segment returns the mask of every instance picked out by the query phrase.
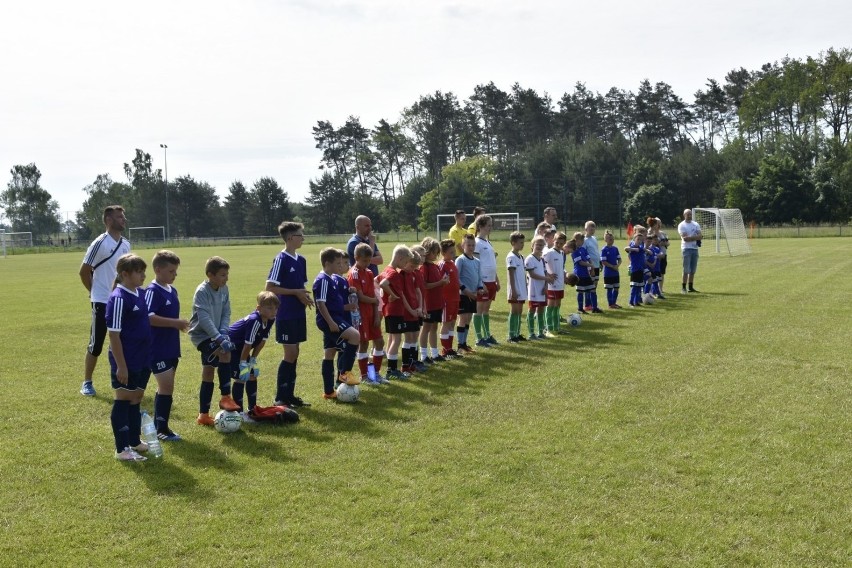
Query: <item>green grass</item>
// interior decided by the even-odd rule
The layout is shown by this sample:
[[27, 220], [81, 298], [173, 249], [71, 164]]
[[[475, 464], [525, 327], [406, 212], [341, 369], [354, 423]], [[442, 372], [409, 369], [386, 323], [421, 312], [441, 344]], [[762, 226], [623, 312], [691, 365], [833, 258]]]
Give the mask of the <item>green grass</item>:
[[[364, 392], [356, 406], [321, 401], [320, 336], [312, 326], [300, 360], [297, 392], [313, 403], [295, 426], [248, 425], [228, 437], [195, 425], [200, 362], [185, 336], [172, 424], [186, 440], [167, 446], [163, 461], [121, 465], [112, 459], [111, 398], [104, 357], [96, 374], [97, 399], [78, 395], [88, 323], [88, 301], [77, 276], [81, 253], [13, 256], [0, 261], [0, 380], [3, 394], [0, 398], [0, 565], [145, 565], [190, 566], [262, 564], [390, 566], [671, 565], [848, 566], [852, 550], [852, 417], [850, 381], [850, 310], [852, 239], [755, 240], [751, 257], [702, 257], [696, 283], [701, 295], [677, 294], [678, 259], [673, 260], [667, 302], [588, 318], [572, 335], [536, 344], [500, 348], [435, 368], [409, 382]], [[234, 318], [249, 313], [279, 246], [226, 247], [220, 251], [232, 264], [231, 285]], [[209, 248], [176, 249], [184, 261], [177, 282], [186, 315]], [[270, 403], [280, 347], [273, 343], [261, 354], [260, 403]], [[494, 321], [498, 339], [505, 335], [506, 302], [498, 301]], [[310, 275], [317, 271], [318, 244], [306, 247]]]

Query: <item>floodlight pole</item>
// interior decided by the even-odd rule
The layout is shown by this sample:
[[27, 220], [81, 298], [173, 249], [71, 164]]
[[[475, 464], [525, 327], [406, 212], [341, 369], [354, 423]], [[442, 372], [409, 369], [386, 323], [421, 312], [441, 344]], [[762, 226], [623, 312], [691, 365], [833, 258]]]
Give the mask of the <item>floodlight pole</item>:
[[165, 184], [165, 196], [166, 218], [166, 240], [168, 241], [170, 239], [169, 216], [170, 218], [169, 207], [169, 194], [168, 181], [167, 158], [167, 153], [168, 145], [160, 143], [160, 147], [164, 149], [164, 162]]

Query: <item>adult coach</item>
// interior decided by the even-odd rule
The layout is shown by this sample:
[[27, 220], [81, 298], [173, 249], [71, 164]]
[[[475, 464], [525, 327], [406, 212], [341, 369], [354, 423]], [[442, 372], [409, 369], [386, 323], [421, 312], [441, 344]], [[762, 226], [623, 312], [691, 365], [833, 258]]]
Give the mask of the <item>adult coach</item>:
[[682, 238], [681, 247], [683, 258], [682, 294], [686, 294], [689, 292], [698, 292], [694, 287], [694, 276], [697, 269], [699, 253], [698, 249], [700, 246], [702, 237], [700, 225], [694, 221], [691, 209], [685, 209], [683, 213], [683, 220], [678, 226], [678, 232]]
[[121, 205], [112, 205], [105, 208], [103, 216], [106, 231], [95, 239], [89, 246], [85, 254], [79, 273], [83, 285], [90, 294], [92, 319], [89, 342], [85, 359], [84, 380], [79, 393], [85, 396], [95, 396], [96, 392], [93, 386], [92, 379], [99, 355], [101, 354], [107, 329], [105, 315], [106, 304], [111, 293], [116, 276], [116, 265], [119, 258], [130, 251], [130, 242], [121, 235], [128, 225], [124, 209]]
[[476, 219], [481, 215], [486, 214], [486, 208], [478, 206], [474, 207], [472, 215], [473, 215], [473, 220], [469, 226], [468, 225], [467, 233], [476, 236]]
[[552, 227], [556, 228], [556, 222], [558, 218], [557, 212], [555, 208], [551, 206], [544, 209], [543, 214], [543, 221]]
[[456, 256], [463, 254], [463, 245], [466, 233], [468, 234], [467, 229], [464, 224], [466, 220], [466, 213], [461, 208], [455, 211], [454, 217], [455, 223], [448, 231], [448, 238], [453, 240], [455, 243]]
[[369, 268], [374, 276], [378, 276], [378, 265], [383, 264], [383, 258], [375, 242], [375, 237], [372, 232], [372, 225], [370, 217], [359, 215], [355, 220], [355, 232], [349, 240], [347, 244], [347, 250], [349, 266], [352, 267], [355, 263], [355, 248], [358, 244], [363, 243], [369, 244], [374, 252], [370, 262]]

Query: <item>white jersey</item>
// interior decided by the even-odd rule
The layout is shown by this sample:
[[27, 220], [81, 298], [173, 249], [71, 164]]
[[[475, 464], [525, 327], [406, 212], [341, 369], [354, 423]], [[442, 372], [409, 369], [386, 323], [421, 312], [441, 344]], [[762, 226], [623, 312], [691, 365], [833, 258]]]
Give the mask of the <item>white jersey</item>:
[[[535, 279], [530, 276], [528, 286], [528, 297], [529, 301], [542, 302], [546, 302], [546, 291], [547, 285], [545, 280]], [[546, 276], [546, 272], [545, 263], [543, 258], [537, 258], [531, 254], [525, 258], [525, 269], [531, 274], [537, 275], [542, 277]]]
[[481, 277], [483, 282], [497, 282], [497, 272], [496, 253], [489, 240], [476, 237], [475, 253], [480, 261], [480, 267]]
[[[509, 282], [513, 280], [517, 296], [516, 300], [521, 301], [527, 300], [528, 293], [526, 279], [526, 275], [524, 258], [518, 253], [510, 251], [506, 258], [506, 265], [508, 274], [508, 278], [506, 287], [507, 293], [507, 299], [511, 300], [511, 294], [512, 290]], [[508, 270], [514, 267], [514, 274]]]
[[120, 237], [118, 242], [110, 234], [105, 232], [96, 238], [89, 246], [84, 256], [83, 264], [94, 267], [90, 296], [91, 302], [106, 304], [112, 292], [116, 276], [116, 263], [121, 256], [130, 252], [131, 248], [130, 243], [126, 238]]
[[564, 290], [564, 286], [565, 272], [564, 268], [565, 258], [563, 252], [555, 248], [550, 248], [541, 256], [545, 263], [547, 274], [552, 274], [556, 276], [555, 281], [547, 285], [549, 290], [557, 291]]
[[600, 268], [601, 264], [600, 247], [596, 238], [594, 235], [585, 237], [583, 246], [587, 251], [589, 255], [589, 259], [594, 268]]

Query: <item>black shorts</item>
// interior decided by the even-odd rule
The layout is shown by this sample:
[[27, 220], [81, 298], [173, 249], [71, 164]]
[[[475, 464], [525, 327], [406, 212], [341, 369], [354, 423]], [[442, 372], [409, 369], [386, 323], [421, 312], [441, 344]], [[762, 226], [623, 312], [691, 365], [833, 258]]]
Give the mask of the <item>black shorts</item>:
[[604, 276], [604, 287], [608, 289], [615, 289], [620, 287], [620, 275], [616, 275], [614, 276]]
[[173, 359], [169, 359], [157, 361], [153, 361], [150, 366], [151, 372], [155, 375], [163, 373], [173, 369], [176, 370], [178, 366], [179, 359], [175, 358]]
[[472, 299], [465, 295], [460, 295], [460, 299], [458, 313], [461, 314], [476, 314], [476, 301]]
[[441, 323], [443, 314], [443, 309], [438, 309], [436, 310], [431, 310], [427, 313], [427, 317], [424, 321], [424, 323]]
[[665, 275], [666, 273], [667, 261], [667, 256], [664, 256], [660, 261], [660, 271], [661, 275]]
[[212, 339], [205, 340], [196, 348], [201, 354], [201, 366], [218, 367], [220, 363], [219, 356], [219, 344], [214, 341], [216, 340]]
[[128, 391], [145, 390], [149, 381], [151, 373], [150, 369], [131, 370], [128, 371], [128, 381], [126, 385], [121, 384], [118, 380], [115, 372], [111, 371], [111, 385], [114, 390], [126, 390]]
[[346, 341], [341, 338], [342, 333], [348, 328], [352, 327], [350, 323], [343, 321], [335, 321], [339, 329], [339, 332], [332, 332], [325, 321], [323, 319], [322, 324], [318, 323], [317, 326], [323, 333], [323, 345], [324, 349], [335, 348], [342, 350]]
[[595, 287], [595, 283], [592, 277], [589, 276], [585, 277], [580, 277], [576, 287], [577, 293], [592, 291]]
[[306, 317], [288, 320], [276, 319], [276, 341], [281, 344], [298, 344], [306, 341], [307, 337], [307, 330]]
[[420, 331], [421, 325], [421, 321], [419, 318], [416, 320], [404, 320], [405, 330], [407, 333]]
[[101, 354], [107, 331], [105, 312], [106, 304], [93, 302], [91, 306], [90, 340], [87, 349], [89, 354], [97, 357]]
[[594, 282], [597, 283], [599, 279], [600, 275], [600, 268], [589, 267], [589, 271]]
[[634, 271], [630, 273], [631, 286], [640, 286], [644, 285], [644, 270], [637, 270], [639, 271]]
[[384, 318], [385, 326], [385, 332], [391, 334], [403, 334], [406, 330], [406, 323], [404, 320], [403, 316], [390, 316], [390, 315]]

